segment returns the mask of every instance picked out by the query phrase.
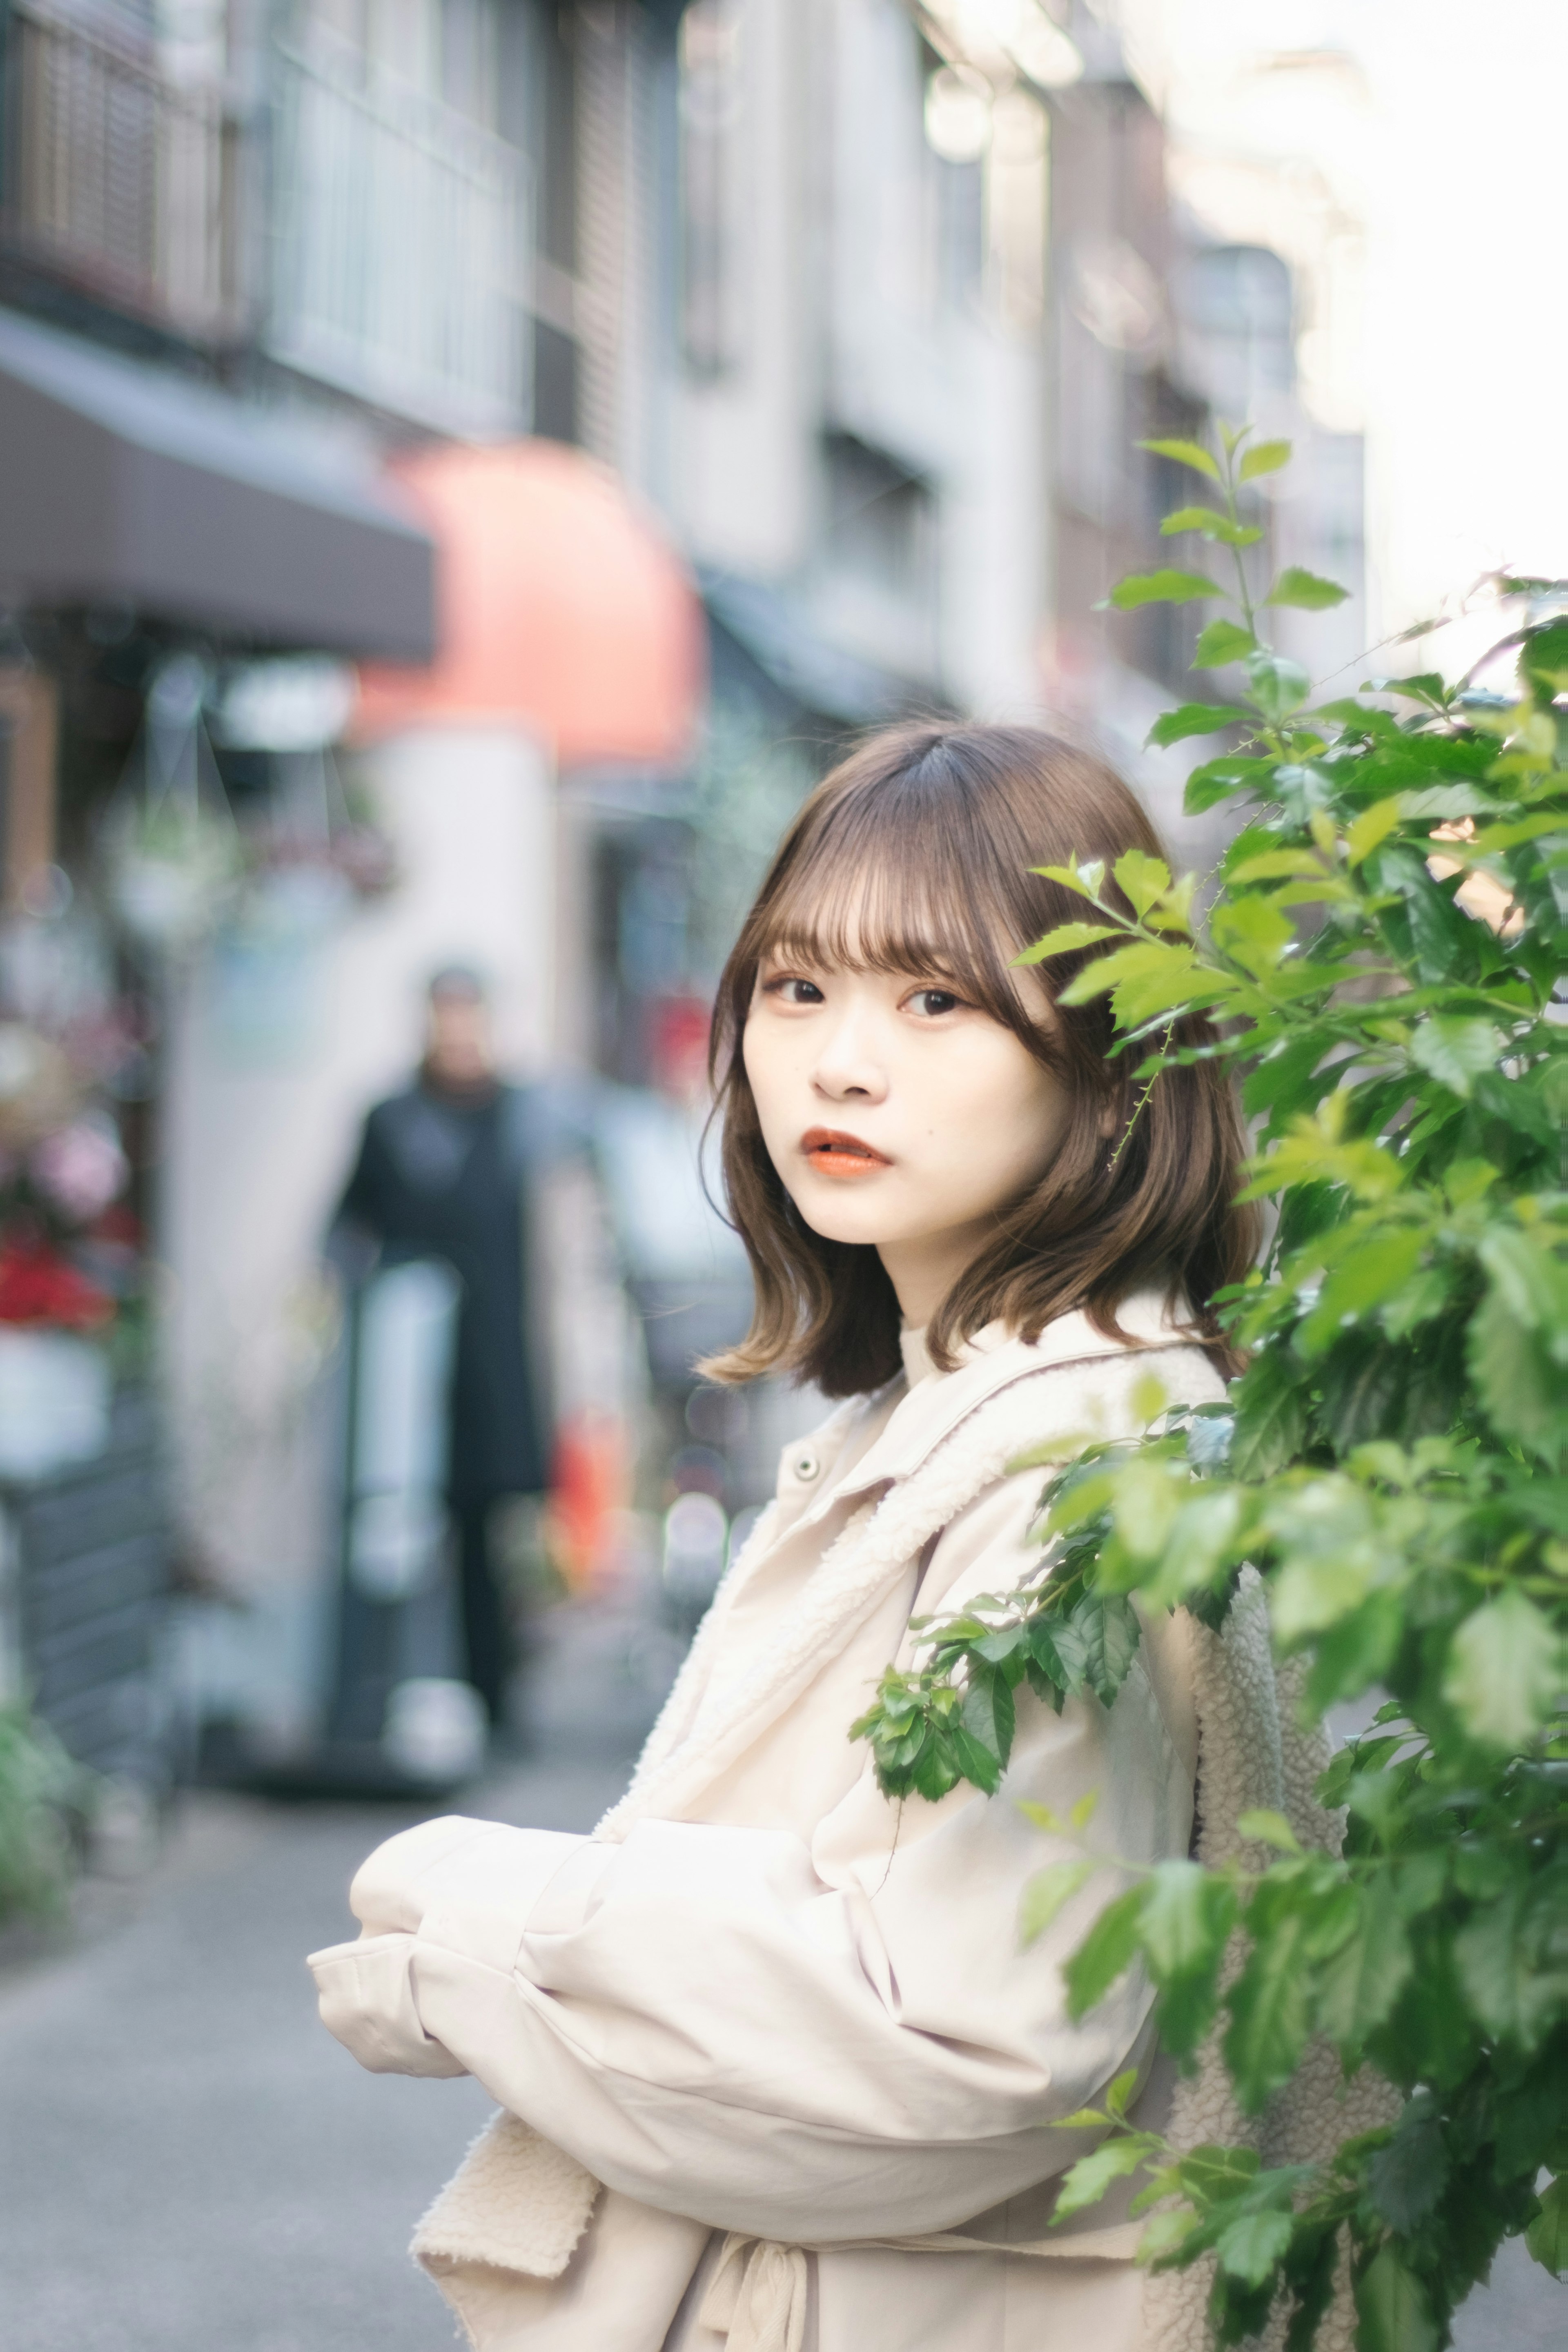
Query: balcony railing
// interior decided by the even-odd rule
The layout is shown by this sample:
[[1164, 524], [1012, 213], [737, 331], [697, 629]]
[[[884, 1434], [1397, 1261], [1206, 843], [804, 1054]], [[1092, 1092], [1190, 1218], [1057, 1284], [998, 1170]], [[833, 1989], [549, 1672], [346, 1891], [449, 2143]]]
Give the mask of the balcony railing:
[[35, 0], [10, 0], [5, 37], [5, 174], [0, 198], [0, 239], [10, 253], [113, 307], [199, 341], [223, 341], [237, 329], [240, 312], [238, 209], [239, 132], [220, 89], [173, 80], [153, 57], [119, 43], [111, 33], [53, 16]]
[[273, 304], [267, 341], [275, 357], [400, 415], [458, 434], [513, 430], [525, 422], [530, 353], [526, 280], [529, 190], [522, 155], [483, 126], [398, 79], [317, 26], [308, 47], [277, 52]]

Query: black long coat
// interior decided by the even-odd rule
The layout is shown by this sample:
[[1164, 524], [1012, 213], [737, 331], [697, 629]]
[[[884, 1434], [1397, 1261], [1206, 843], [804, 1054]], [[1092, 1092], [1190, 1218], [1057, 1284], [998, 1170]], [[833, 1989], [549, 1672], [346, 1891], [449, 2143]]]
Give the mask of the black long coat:
[[529, 1239], [532, 1089], [503, 1087], [457, 1095], [420, 1080], [412, 1088], [374, 1107], [366, 1116], [357, 1159], [337, 1213], [338, 1223], [358, 1227], [393, 1257], [434, 1256], [450, 1263], [463, 1285], [450, 1402], [449, 1496], [457, 1504], [481, 1502], [503, 1494], [538, 1492], [546, 1484], [548, 1438], [530, 1359]]

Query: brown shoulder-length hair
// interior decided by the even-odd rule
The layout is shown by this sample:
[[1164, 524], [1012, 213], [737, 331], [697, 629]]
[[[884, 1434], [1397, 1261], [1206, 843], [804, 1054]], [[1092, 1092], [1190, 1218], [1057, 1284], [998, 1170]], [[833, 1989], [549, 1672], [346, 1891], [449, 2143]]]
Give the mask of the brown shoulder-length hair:
[[[1243, 1276], [1256, 1251], [1255, 1213], [1237, 1203], [1243, 1137], [1228, 1081], [1213, 1060], [1168, 1065], [1148, 1090], [1134, 1081], [1140, 1051], [1112, 1055], [1113, 1024], [1105, 996], [1077, 1007], [1054, 1002], [1095, 949], [1061, 955], [1038, 965], [1051, 1010], [1009, 969], [1013, 957], [1051, 928], [1087, 914], [1083, 900], [1030, 868], [1100, 859], [1108, 872], [1127, 849], [1160, 855], [1158, 835], [1131, 792], [1099, 757], [1032, 725], [905, 723], [877, 732], [831, 772], [802, 805], [775, 856], [720, 982], [710, 1046], [729, 1212], [752, 1259], [756, 1305], [747, 1337], [701, 1367], [707, 1377], [730, 1383], [783, 1370], [839, 1397], [875, 1389], [900, 1369], [900, 1307], [875, 1247], [829, 1241], [805, 1225], [765, 1150], [741, 1048], [761, 961], [781, 948], [846, 967], [939, 977], [1011, 1030], [1063, 1084], [1072, 1107], [1061, 1145], [1038, 1183], [996, 1217], [994, 1234], [952, 1288], [927, 1328], [927, 1347], [943, 1370], [963, 1340], [997, 1318], [1031, 1339], [1052, 1319], [1080, 1307], [1101, 1332], [1120, 1338], [1116, 1310], [1133, 1291], [1153, 1285], [1185, 1297], [1199, 1338], [1218, 1347], [1215, 1293]], [[1214, 1034], [1201, 1017], [1176, 1024], [1172, 1044], [1201, 1048]]]

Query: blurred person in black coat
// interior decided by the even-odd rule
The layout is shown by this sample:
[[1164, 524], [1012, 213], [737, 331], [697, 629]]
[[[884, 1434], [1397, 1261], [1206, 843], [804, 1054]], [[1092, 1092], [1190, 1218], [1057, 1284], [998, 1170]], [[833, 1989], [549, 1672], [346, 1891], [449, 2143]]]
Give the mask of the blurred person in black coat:
[[453, 1268], [463, 1285], [449, 1406], [447, 1496], [455, 1530], [468, 1676], [494, 1724], [502, 1724], [518, 1646], [490, 1541], [496, 1506], [504, 1497], [542, 1494], [548, 1475], [548, 1433], [530, 1346], [529, 1230], [542, 1089], [503, 1084], [494, 1064], [485, 985], [476, 972], [456, 965], [437, 972], [429, 984], [426, 1051], [412, 1087], [370, 1109], [336, 1223], [359, 1230], [391, 1255], [440, 1258]]

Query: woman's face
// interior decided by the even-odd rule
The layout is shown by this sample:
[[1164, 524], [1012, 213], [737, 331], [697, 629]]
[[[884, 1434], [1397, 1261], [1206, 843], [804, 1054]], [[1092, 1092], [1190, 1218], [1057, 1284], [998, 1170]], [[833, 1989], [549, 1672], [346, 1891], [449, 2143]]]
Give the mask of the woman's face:
[[742, 1040], [743, 1058], [769, 1156], [807, 1225], [828, 1239], [876, 1246], [893, 1283], [906, 1323], [921, 1325], [994, 1232], [997, 1218], [1041, 1178], [1066, 1132], [1070, 1105], [1064, 1087], [1009, 1029], [931, 974], [858, 971], [783, 951], [765, 960], [759, 972]]

